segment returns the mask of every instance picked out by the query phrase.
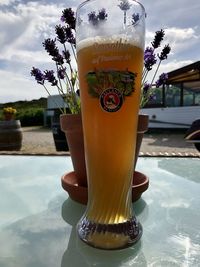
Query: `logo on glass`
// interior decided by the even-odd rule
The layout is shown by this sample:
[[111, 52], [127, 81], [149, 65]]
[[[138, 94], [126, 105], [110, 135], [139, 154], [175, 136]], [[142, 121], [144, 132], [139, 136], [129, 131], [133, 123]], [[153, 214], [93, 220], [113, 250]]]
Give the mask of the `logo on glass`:
[[108, 112], [114, 112], [118, 111], [121, 107], [123, 103], [123, 95], [117, 89], [113, 88], [109, 88], [104, 91], [103, 92], [100, 96], [100, 104], [103, 109]]
[[99, 98], [101, 107], [108, 112], [114, 112], [118, 111], [121, 107], [123, 103], [124, 98], [130, 96], [135, 90], [135, 79], [138, 74], [128, 71], [105, 70], [101, 71], [99, 70], [97, 71], [89, 72], [86, 77], [88, 85], [88, 92], [92, 97]]

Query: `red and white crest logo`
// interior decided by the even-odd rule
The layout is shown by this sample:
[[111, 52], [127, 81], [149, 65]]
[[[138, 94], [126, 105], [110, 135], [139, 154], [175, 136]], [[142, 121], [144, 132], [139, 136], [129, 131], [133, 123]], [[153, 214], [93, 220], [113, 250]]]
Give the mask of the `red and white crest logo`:
[[118, 111], [121, 107], [123, 102], [123, 97], [120, 91], [115, 88], [110, 88], [105, 90], [104, 90], [100, 96], [100, 104], [103, 109], [108, 112], [114, 112]]

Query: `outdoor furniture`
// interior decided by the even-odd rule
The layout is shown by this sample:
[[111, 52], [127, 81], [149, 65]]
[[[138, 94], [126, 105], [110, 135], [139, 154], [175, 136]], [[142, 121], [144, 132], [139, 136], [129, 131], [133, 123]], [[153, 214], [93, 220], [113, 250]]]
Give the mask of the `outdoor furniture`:
[[0, 206], [0, 266], [6, 266], [69, 267], [107, 266], [111, 267], [132, 266], [199, 266], [200, 258], [200, 248], [199, 237], [200, 227], [199, 223], [200, 219], [199, 207], [200, 203], [200, 191], [199, 158], [175, 158], [157, 157], [139, 158], [136, 169], [144, 173], [149, 177], [150, 183], [149, 188], [133, 206], [135, 212], [143, 227], [143, 234], [140, 242], [133, 246], [123, 250], [107, 251], [95, 249], [82, 242], [76, 235], [76, 225], [86, 207], [71, 200], [61, 186], [61, 175], [72, 170], [72, 164], [69, 156], [12, 156], [0, 155], [0, 193], [1, 197]]

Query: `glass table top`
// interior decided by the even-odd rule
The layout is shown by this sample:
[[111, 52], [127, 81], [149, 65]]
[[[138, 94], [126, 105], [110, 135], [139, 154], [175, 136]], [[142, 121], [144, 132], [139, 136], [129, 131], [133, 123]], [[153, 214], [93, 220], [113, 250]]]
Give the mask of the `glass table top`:
[[139, 158], [136, 169], [147, 175], [150, 181], [149, 188], [133, 206], [135, 212], [143, 227], [143, 235], [140, 242], [130, 248], [114, 251], [107, 251], [95, 249], [82, 242], [76, 235], [76, 224], [86, 207], [71, 200], [61, 186], [61, 176], [73, 169], [70, 157], [64, 156], [0, 156], [0, 267], [71, 267], [100, 266], [105, 267], [156, 266], [185, 266], [200, 266], [200, 214], [199, 210], [200, 202], [200, 176], [199, 169], [200, 159], [196, 158]]

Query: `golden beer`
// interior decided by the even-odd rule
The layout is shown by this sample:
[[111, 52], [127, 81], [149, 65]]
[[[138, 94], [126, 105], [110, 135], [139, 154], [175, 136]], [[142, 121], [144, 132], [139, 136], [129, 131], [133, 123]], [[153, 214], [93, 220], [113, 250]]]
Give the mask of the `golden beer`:
[[[132, 180], [133, 172], [137, 125], [140, 94], [142, 65], [143, 53], [142, 49], [132, 44], [127, 44], [121, 43], [118, 45], [104, 43], [100, 44], [94, 43], [82, 48], [77, 52], [79, 70], [78, 68], [81, 93], [82, 115], [84, 130], [84, 140], [88, 180], [89, 192], [89, 199], [87, 216], [88, 220], [102, 224], [107, 224], [124, 223], [127, 219], [132, 217], [130, 204], [131, 192], [130, 184]], [[100, 104], [99, 98], [92, 97], [89, 93], [86, 77], [89, 72], [96, 70], [114, 70], [122, 71], [127, 70], [137, 74], [134, 87], [134, 92], [129, 96], [125, 96], [121, 108], [115, 112], [108, 112], [103, 109]], [[121, 198], [119, 203], [119, 197]]]
[[139, 108], [141, 80], [143, 65], [144, 27], [145, 10], [137, 1], [129, 0], [119, 4], [119, 0], [101, 1], [101, 0], [86, 1], [77, 8], [76, 43], [79, 83], [81, 95], [81, 104], [87, 177], [88, 181], [88, 202], [86, 210], [77, 227], [78, 234], [81, 239], [92, 246], [105, 249], [116, 249], [132, 245], [140, 239], [142, 232], [142, 228], [135, 216], [132, 209], [132, 183]]

